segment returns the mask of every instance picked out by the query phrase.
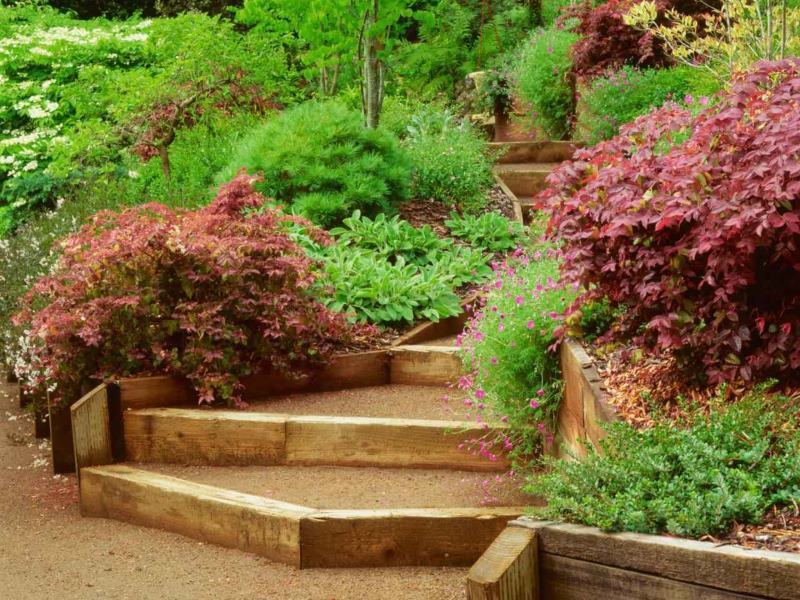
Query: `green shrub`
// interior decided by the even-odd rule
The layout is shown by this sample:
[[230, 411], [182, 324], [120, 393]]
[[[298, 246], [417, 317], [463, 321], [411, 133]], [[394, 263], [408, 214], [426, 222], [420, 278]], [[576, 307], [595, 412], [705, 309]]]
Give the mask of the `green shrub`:
[[285, 54], [277, 39], [260, 32], [238, 33], [231, 24], [202, 14], [186, 14], [176, 18], [118, 22], [102, 20], [80, 21], [44, 8], [0, 8], [0, 31], [4, 40], [4, 52], [0, 54], [0, 120], [4, 125], [0, 135], [0, 204], [13, 206], [13, 226], [37, 210], [50, 208], [58, 197], [71, 193], [72, 184], [84, 185], [87, 178], [111, 176], [125, 166], [127, 146], [138, 145], [144, 137], [168, 123], [178, 103], [194, 99], [177, 126], [179, 130], [196, 124], [211, 112], [264, 112], [266, 106], [294, 99], [294, 73], [287, 67]]
[[259, 186], [263, 192], [322, 226], [329, 227], [339, 224], [355, 210], [370, 215], [393, 211], [395, 203], [408, 197], [410, 172], [405, 155], [394, 138], [384, 130], [372, 130], [364, 127], [360, 114], [335, 102], [309, 102], [286, 111], [271, 121], [256, 129], [245, 139], [229, 164], [217, 177], [217, 181], [227, 180], [243, 166], [251, 172], [263, 172], [265, 182]]
[[550, 29], [535, 33], [521, 54], [517, 67], [516, 78], [520, 97], [532, 106], [534, 123], [540, 127], [553, 139], [563, 139], [570, 134], [574, 112], [574, 99], [570, 52], [572, 45], [579, 39], [576, 34], [564, 30]]
[[227, 165], [245, 137], [260, 121], [259, 116], [244, 112], [231, 115], [212, 113], [191, 128], [179, 131], [170, 147], [171, 179], [166, 181], [157, 156], [142, 164], [138, 157], [130, 157], [125, 164], [129, 179], [125, 186], [126, 198], [130, 204], [147, 201], [156, 201], [171, 206], [183, 206], [194, 209], [213, 198], [215, 191], [215, 178], [218, 172]]
[[542, 24], [546, 27], [553, 25], [560, 15], [562, 8], [573, 4], [572, 0], [542, 0], [541, 5]]
[[456, 290], [470, 284], [480, 283], [492, 273], [487, 264], [489, 257], [480, 250], [454, 244], [435, 235], [429, 227], [416, 228], [398, 218], [379, 215], [373, 220], [356, 213], [343, 221], [344, 226], [330, 231], [336, 240], [334, 246], [322, 247], [306, 239], [304, 243], [310, 255], [322, 262], [324, 274], [321, 278], [318, 295], [327, 306], [349, 314], [354, 320], [365, 321], [384, 326], [400, 326], [423, 318], [435, 321], [459, 314], [461, 309]]
[[591, 144], [614, 137], [619, 131], [619, 127], [660, 106], [667, 100], [682, 102], [686, 99], [706, 102], [709, 96], [719, 90], [717, 82], [708, 72], [686, 66], [658, 70], [654, 69], [640, 70], [627, 66], [608, 76], [593, 80], [580, 100], [586, 109], [580, 112], [576, 128], [583, 140]]
[[703, 410], [691, 410], [680, 423], [662, 422], [647, 430], [638, 431], [626, 423], [609, 426], [608, 436], [602, 441], [603, 455], [588, 447], [588, 455], [579, 461], [568, 459], [549, 461], [550, 471], [533, 479], [528, 488], [546, 499], [549, 506], [541, 513], [548, 518], [577, 522], [609, 530], [660, 533], [688, 536], [716, 535], [729, 529], [732, 525], [757, 523], [771, 506], [800, 499], [800, 437], [798, 433], [797, 402], [756, 392], [734, 404], [724, 405], [724, 391], [720, 393], [707, 416]]
[[496, 212], [487, 212], [479, 216], [452, 214], [445, 224], [448, 228], [452, 236], [463, 240], [473, 247], [493, 253], [503, 252], [512, 250], [524, 241], [524, 227], [516, 221], [511, 221], [504, 216]]
[[477, 312], [467, 325], [461, 338], [464, 364], [470, 375], [461, 379], [459, 387], [471, 394], [467, 404], [480, 421], [501, 421], [510, 423], [510, 432], [500, 440], [504, 450], [510, 452], [519, 466], [525, 463], [542, 448], [543, 442], [552, 442], [553, 425], [561, 399], [562, 385], [557, 354], [551, 350], [556, 330], [562, 323], [560, 316], [575, 295], [558, 281], [559, 264], [550, 251], [535, 251], [531, 256], [518, 252], [505, 261], [493, 265], [495, 276], [484, 288], [485, 298]]
[[454, 118], [450, 113], [424, 111], [415, 115], [407, 129], [409, 135], [403, 143], [409, 153], [413, 166], [412, 192], [415, 198], [423, 200], [433, 200], [472, 212], [478, 211], [486, 205], [488, 191], [492, 184], [492, 160], [486, 141], [480, 137], [468, 123], [456, 124]]

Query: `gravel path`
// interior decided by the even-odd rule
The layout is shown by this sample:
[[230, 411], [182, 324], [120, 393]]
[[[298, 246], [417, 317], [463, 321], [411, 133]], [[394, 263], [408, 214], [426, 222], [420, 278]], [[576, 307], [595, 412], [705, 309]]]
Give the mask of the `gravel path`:
[[16, 406], [16, 387], [4, 384], [0, 386], [0, 554], [0, 597], [12, 600], [358, 600], [462, 600], [466, 569], [428, 568], [298, 570], [242, 552], [208, 545], [177, 535], [103, 519], [80, 518], [75, 476], [53, 478], [48, 461], [49, 448], [32, 439], [32, 422]]
[[303, 415], [350, 416], [421, 419], [460, 420], [464, 417], [463, 392], [434, 386], [384, 385], [331, 392], [301, 393], [281, 396], [265, 401], [254, 402], [247, 410], [253, 411], [283, 413]]
[[188, 480], [310, 507], [324, 509], [445, 508], [449, 507], [510, 506], [528, 506], [534, 499], [520, 492], [517, 484], [502, 477], [498, 480], [496, 474], [426, 469], [389, 469], [322, 466], [296, 467], [223, 467], [136, 464], [132, 466]]

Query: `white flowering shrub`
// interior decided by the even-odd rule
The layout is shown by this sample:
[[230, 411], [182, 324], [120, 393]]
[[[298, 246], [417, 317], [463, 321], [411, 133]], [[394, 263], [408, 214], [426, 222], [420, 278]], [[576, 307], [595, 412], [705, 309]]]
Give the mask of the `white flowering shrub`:
[[[264, 33], [240, 34], [230, 24], [202, 14], [188, 14], [172, 19], [112, 21], [102, 19], [76, 20], [45, 7], [0, 7], [0, 237], [33, 209], [50, 208], [57, 197], [67, 195], [64, 187], [101, 174], [118, 176], [132, 170], [127, 150], [150, 124], [150, 114], [196, 93], [197, 85], [206, 90], [224, 78], [234, 82], [240, 95], [245, 92], [280, 101], [291, 85], [283, 51], [275, 40], [264, 39]], [[219, 99], [206, 93], [208, 108], [211, 113]]]
[[46, 9], [30, 9], [0, 8], [0, 151], [0, 233], [11, 225], [11, 213], [24, 211], [53, 198], [53, 193], [64, 178], [63, 174], [52, 173], [49, 167], [58, 146], [68, 144], [71, 125], [79, 111], [70, 100], [70, 88], [82, 85], [82, 72], [93, 69], [133, 69], [147, 64], [149, 59], [147, 48], [149, 21], [117, 23], [102, 21], [81, 22], [72, 20]]

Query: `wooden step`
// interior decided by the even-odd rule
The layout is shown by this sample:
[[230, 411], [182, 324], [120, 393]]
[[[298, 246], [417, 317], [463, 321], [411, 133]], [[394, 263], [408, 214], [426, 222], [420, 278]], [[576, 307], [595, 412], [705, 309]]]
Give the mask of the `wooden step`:
[[510, 521], [524, 512], [522, 507], [430, 509], [347, 510], [318, 510], [188, 481], [121, 465], [82, 468], [80, 477], [81, 513], [85, 516], [110, 518], [182, 534], [199, 540], [254, 553], [301, 568], [326, 567], [420, 566], [468, 566], [478, 558]]
[[512, 163], [496, 165], [494, 171], [516, 197], [530, 197], [536, 195], [547, 187], [546, 180], [547, 176], [557, 167], [559, 163]]
[[128, 461], [204, 465], [335, 465], [427, 468], [490, 471], [504, 471], [510, 467], [504, 455], [493, 461], [469, 452], [465, 447], [476, 439], [486, 436], [493, 438], [504, 425], [488, 431], [473, 422], [330, 416], [302, 416], [222, 410], [157, 408], [126, 411], [124, 415], [125, 456]]
[[[399, 345], [388, 349], [339, 355], [335, 356], [328, 365], [294, 379], [267, 371], [259, 372], [242, 380], [245, 401], [252, 402], [280, 394], [348, 389], [381, 385], [389, 383], [410, 383], [418, 385], [444, 385], [454, 382], [462, 372], [462, 364], [455, 348], [447, 346], [419, 345]], [[118, 381], [122, 409], [133, 409], [180, 405], [196, 402], [196, 395], [186, 381], [170, 375], [126, 378]]]
[[493, 142], [489, 144], [490, 148], [499, 154], [497, 162], [501, 164], [505, 163], [560, 162], [571, 159], [574, 152], [579, 145], [569, 141], [550, 141], [524, 142]]

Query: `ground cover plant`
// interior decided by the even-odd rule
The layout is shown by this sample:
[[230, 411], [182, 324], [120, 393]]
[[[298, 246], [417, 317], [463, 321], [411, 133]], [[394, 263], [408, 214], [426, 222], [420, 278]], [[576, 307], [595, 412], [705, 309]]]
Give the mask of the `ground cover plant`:
[[408, 181], [410, 173], [407, 159], [394, 137], [382, 130], [365, 128], [360, 114], [337, 102], [309, 102], [286, 111], [276, 118], [258, 127], [242, 142], [238, 151], [216, 179], [223, 182], [243, 166], [253, 173], [262, 173], [264, 181], [259, 187], [264, 193], [322, 227], [334, 227], [356, 210], [370, 216], [395, 210], [396, 203], [409, 197]]
[[716, 104], [695, 116], [689, 110], [669, 105], [621, 129], [620, 136], [579, 153], [550, 178], [551, 186], [541, 197], [553, 208], [551, 232], [563, 242], [565, 276], [585, 289], [577, 302], [606, 298], [613, 304], [627, 306], [617, 334], [631, 336], [646, 349], [671, 348], [695, 376], [700, 364], [709, 383], [730, 379], [752, 380], [772, 375], [791, 378], [800, 365], [797, 252], [800, 241], [799, 173], [794, 160], [798, 139], [790, 133], [797, 130], [795, 105], [800, 97], [800, 59], [789, 59], [775, 63], [761, 63], [750, 73], [738, 76]]
[[327, 236], [307, 222], [264, 205], [267, 199], [253, 190], [254, 180], [242, 173], [222, 188], [212, 203], [196, 211], [178, 211], [153, 203], [118, 213], [100, 212], [76, 234], [61, 242], [62, 252], [52, 273], [38, 280], [23, 301], [26, 307], [15, 319], [25, 332], [16, 374], [30, 387], [51, 386], [55, 399], [68, 403], [78, 398], [81, 386], [89, 379], [159, 372], [186, 376], [198, 392], [200, 402], [222, 400], [237, 404], [241, 398], [240, 379], [264, 363], [287, 375], [322, 361], [337, 347], [351, 339], [352, 329], [341, 315], [331, 312], [308, 292], [314, 282], [312, 262], [288, 234], [291, 227], [300, 226], [321, 244]]
[[699, 407], [685, 406], [685, 417], [679, 422], [660, 421], [647, 430], [638, 430], [625, 423], [609, 425], [608, 436], [601, 442], [602, 454], [587, 446], [588, 456], [580, 459], [547, 460], [550, 471], [533, 478], [529, 485], [530, 490], [545, 497], [549, 505], [540, 513], [544, 517], [582, 523], [613, 531], [629, 531], [697, 537], [725, 533], [735, 524], [759, 524], [770, 507], [790, 504], [800, 498], [800, 441], [797, 400], [756, 391], [732, 404], [726, 403], [725, 394], [722, 390], [708, 412]]
[[493, 253], [508, 252], [523, 244], [525, 237], [525, 228], [516, 221], [510, 221], [502, 215], [496, 212], [486, 212], [479, 216], [465, 214], [451, 213], [450, 218], [444, 223], [453, 237], [461, 239], [472, 247], [481, 249]]

